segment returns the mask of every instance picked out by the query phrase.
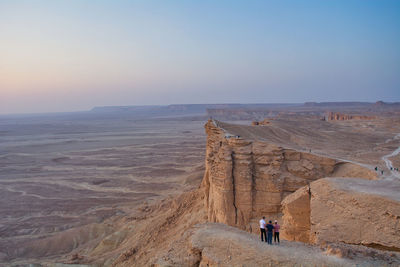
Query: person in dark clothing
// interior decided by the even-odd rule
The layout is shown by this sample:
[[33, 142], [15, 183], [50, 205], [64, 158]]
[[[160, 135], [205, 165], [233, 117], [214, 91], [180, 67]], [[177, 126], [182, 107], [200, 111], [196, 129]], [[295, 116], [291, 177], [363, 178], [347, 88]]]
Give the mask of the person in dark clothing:
[[270, 222], [266, 225], [267, 235], [267, 240], [268, 244], [271, 244], [272, 246], [272, 237], [274, 226], [273, 227], [272, 221], [268, 221]]

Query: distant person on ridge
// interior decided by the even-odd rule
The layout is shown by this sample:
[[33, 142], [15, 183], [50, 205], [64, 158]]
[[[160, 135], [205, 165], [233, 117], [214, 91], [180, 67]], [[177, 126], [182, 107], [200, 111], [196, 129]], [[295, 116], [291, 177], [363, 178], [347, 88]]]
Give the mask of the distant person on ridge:
[[272, 236], [274, 227], [271, 220], [270, 220], [268, 224], [266, 225], [267, 231], [267, 240], [268, 244], [272, 245]]
[[265, 242], [267, 242], [267, 239], [265, 227], [266, 226], [265, 217], [264, 217], [259, 221], [260, 225], [261, 239], [262, 243], [263, 242], [265, 238]]
[[278, 240], [278, 243], [280, 243], [279, 234], [280, 226], [277, 221], [278, 220], [275, 220], [274, 229], [274, 242], [275, 244]]

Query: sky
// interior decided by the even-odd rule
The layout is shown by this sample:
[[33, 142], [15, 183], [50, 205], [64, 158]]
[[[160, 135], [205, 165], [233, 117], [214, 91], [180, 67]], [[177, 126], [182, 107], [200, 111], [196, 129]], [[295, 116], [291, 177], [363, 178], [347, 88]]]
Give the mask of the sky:
[[309, 101], [400, 101], [400, 0], [378, 0], [293, 1], [217, 0], [188, 1], [182, 0], [103, 1], [79, 0], [40, 1], [0, 0], [0, 114], [77, 111], [90, 109], [95, 106], [130, 105], [152, 105], [198, 103], [299, 103]]

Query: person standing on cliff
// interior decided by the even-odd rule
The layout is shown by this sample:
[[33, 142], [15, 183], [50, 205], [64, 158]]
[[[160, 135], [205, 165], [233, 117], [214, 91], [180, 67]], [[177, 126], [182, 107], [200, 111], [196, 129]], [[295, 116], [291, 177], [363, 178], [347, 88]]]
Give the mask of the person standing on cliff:
[[261, 241], [264, 242], [264, 238], [266, 243], [267, 241], [267, 239], [265, 225], [266, 227], [265, 217], [264, 217], [259, 221], [260, 225], [261, 237]]
[[268, 224], [266, 225], [267, 231], [267, 240], [268, 244], [272, 245], [272, 239], [273, 231], [274, 227], [271, 220], [270, 220]]
[[280, 243], [279, 234], [280, 226], [277, 221], [278, 220], [275, 220], [274, 229], [274, 242], [275, 244], [278, 240], [278, 244]]

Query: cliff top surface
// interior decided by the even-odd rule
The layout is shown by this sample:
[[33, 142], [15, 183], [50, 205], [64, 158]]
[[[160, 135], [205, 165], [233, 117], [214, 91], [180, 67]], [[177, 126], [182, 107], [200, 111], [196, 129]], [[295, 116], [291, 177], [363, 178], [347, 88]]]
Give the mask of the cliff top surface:
[[369, 194], [376, 195], [394, 200], [400, 202], [400, 181], [394, 180], [396, 181], [376, 180], [355, 179], [349, 178], [344, 179], [342, 178], [327, 178], [320, 182], [327, 181], [334, 184], [344, 190], [359, 193], [364, 193]]
[[[396, 257], [390, 257], [388, 253], [373, 254], [372, 250], [368, 248], [353, 248], [353, 252], [352, 259], [343, 257], [337, 257], [331, 256], [335, 250], [329, 248], [325, 251], [318, 247], [298, 242], [293, 242], [281, 241], [281, 245], [269, 245], [264, 242], [260, 242], [258, 235], [253, 235], [241, 230], [223, 224], [207, 223], [196, 226], [193, 234], [190, 239], [190, 246], [195, 249], [201, 252], [198, 260], [201, 266], [299, 266], [355, 266], [359, 265], [364, 266], [395, 266], [399, 259]], [[336, 250], [344, 251], [349, 250], [350, 246], [343, 245]], [[393, 265], [389, 264], [389, 257], [393, 261]]]
[[398, 147], [398, 140], [394, 137], [400, 130], [396, 125], [400, 125], [399, 122], [387, 119], [376, 120], [372, 122], [368, 121], [359, 121], [331, 122], [316, 120], [281, 120], [271, 120], [269, 124], [264, 126], [256, 126], [233, 124], [218, 121], [214, 121], [214, 125], [233, 136], [238, 136], [243, 139], [247, 140], [271, 143], [285, 148], [294, 149], [300, 151], [310, 151], [314, 154], [363, 163], [368, 164], [381, 164], [381, 157], [389, 153]]

